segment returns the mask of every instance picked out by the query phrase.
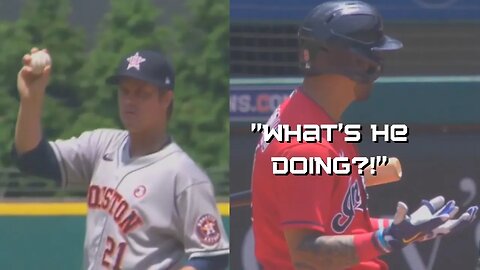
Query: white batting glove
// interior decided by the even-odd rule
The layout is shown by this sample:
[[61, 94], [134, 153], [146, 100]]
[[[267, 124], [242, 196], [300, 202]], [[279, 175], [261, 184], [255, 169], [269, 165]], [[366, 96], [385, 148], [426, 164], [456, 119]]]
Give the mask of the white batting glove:
[[426, 200], [422, 200], [422, 205], [414, 212], [409, 216], [407, 215], [408, 211], [408, 206], [402, 202], [398, 202], [397, 209], [392, 225], [388, 228], [377, 232], [377, 240], [381, 247], [387, 252], [400, 249], [411, 243], [425, 238], [425, 236], [431, 234], [434, 229], [444, 224], [455, 215], [458, 210], [453, 200], [449, 201], [445, 204], [445, 199], [441, 195], [428, 201]]
[[420, 241], [425, 241], [433, 239], [437, 237], [449, 234], [454, 234], [459, 232], [463, 230], [473, 223], [476, 218], [479, 206], [471, 206], [458, 218], [449, 220], [445, 223], [434, 229], [431, 234], [428, 235]]

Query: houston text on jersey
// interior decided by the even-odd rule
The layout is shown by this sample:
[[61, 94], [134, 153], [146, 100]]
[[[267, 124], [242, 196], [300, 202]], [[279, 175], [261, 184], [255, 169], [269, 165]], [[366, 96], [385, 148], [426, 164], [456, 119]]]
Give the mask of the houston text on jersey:
[[102, 209], [108, 212], [113, 218], [119, 227], [121, 232], [125, 235], [137, 227], [143, 224], [143, 220], [139, 214], [135, 210], [131, 209], [127, 201], [117, 191], [112, 188], [108, 187], [102, 187], [95, 185], [91, 185], [89, 188], [87, 197], [88, 207], [91, 209]]

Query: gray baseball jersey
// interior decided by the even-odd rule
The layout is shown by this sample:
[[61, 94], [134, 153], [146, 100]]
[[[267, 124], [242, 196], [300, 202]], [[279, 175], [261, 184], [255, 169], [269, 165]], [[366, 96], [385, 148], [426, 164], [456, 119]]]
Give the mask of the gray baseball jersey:
[[212, 183], [206, 175], [174, 141], [158, 152], [137, 158], [130, 158], [128, 152], [129, 139], [126, 131], [110, 129], [101, 129], [82, 133], [78, 138], [50, 142], [61, 167], [62, 181], [64, 185], [81, 181], [90, 183], [87, 196], [88, 208], [84, 249], [84, 269], [179, 269], [184, 258], [215, 256], [229, 253], [229, 243], [216, 205]]

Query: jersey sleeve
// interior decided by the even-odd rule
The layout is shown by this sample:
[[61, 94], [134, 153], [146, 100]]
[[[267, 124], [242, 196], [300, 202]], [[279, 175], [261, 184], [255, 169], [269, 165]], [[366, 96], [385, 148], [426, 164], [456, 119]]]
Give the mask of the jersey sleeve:
[[229, 253], [229, 246], [228, 237], [224, 228], [220, 214], [216, 205], [213, 188], [211, 183], [208, 179], [207, 181], [192, 181], [192, 184], [187, 187], [176, 196], [177, 210], [179, 217], [179, 234], [184, 246], [185, 253], [189, 255], [189, 259], [197, 257], [204, 257], [215, 256]]
[[[285, 176], [275, 176], [275, 184], [274, 189], [277, 193], [276, 197], [278, 201], [278, 209], [282, 228], [307, 228], [322, 232], [325, 232], [325, 227], [330, 225], [329, 215], [331, 207], [333, 192], [335, 185], [335, 176], [327, 175], [322, 171], [322, 175], [295, 175], [289, 174]], [[319, 144], [301, 144], [289, 149], [282, 155], [289, 159], [293, 157], [319, 157], [323, 159], [332, 155], [329, 149]]]
[[88, 131], [83, 133], [79, 136], [64, 140], [61, 139], [49, 142], [54, 152], [60, 168], [61, 174], [61, 182], [63, 186], [75, 183], [88, 183], [91, 179], [96, 161], [98, 159], [100, 143], [101, 132], [99, 129], [94, 131]]
[[42, 138], [38, 145], [33, 149], [25, 153], [19, 154], [16, 149], [15, 145], [13, 145], [11, 153], [12, 158], [15, 162], [18, 168], [21, 172], [38, 176], [53, 180], [57, 184], [61, 184], [61, 174], [59, 165], [54, 152], [51, 146], [45, 138]]

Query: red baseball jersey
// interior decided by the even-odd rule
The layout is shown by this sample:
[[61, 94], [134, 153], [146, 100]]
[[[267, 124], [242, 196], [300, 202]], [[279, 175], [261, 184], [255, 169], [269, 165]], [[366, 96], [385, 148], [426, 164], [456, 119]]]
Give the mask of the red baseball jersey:
[[[289, 143], [279, 143], [276, 139], [267, 144], [261, 138], [257, 146], [253, 168], [252, 189], [253, 226], [255, 241], [255, 252], [257, 259], [262, 266], [264, 270], [287, 270], [294, 269], [291, 261], [287, 244], [284, 238], [283, 230], [287, 228], [305, 228], [318, 231], [325, 235], [342, 235], [366, 233], [372, 231], [367, 205], [367, 196], [363, 179], [357, 172], [357, 167], [353, 167], [351, 176], [326, 175], [323, 171], [321, 175], [308, 175], [304, 176], [292, 175], [281, 176], [273, 174], [271, 157], [318, 157], [323, 158], [341, 156], [352, 158], [358, 156], [356, 146], [344, 141], [345, 134], [335, 131], [333, 135], [333, 142], [327, 142], [326, 133], [322, 132], [322, 142], [314, 143], [303, 143], [293, 140]], [[328, 116], [324, 110], [300, 90], [295, 90], [290, 97], [281, 104], [270, 118], [267, 124], [273, 128], [279, 124], [287, 124], [293, 126], [307, 124], [334, 124], [333, 120]], [[387, 265], [379, 259], [361, 263], [348, 269], [388, 269]]]

